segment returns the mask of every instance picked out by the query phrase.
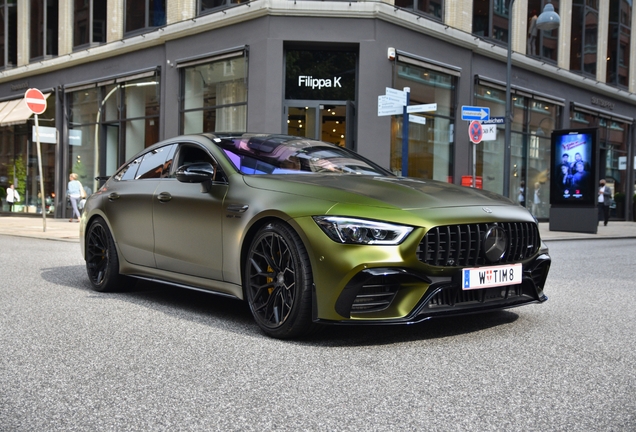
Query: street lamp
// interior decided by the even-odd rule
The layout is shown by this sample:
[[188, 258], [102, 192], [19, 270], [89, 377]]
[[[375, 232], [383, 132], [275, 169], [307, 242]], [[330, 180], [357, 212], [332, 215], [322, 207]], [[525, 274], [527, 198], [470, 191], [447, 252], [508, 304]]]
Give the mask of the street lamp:
[[[509, 197], [510, 185], [509, 181], [510, 173], [511, 143], [511, 123], [512, 119], [511, 106], [511, 66], [513, 27], [512, 9], [515, 0], [510, 0], [509, 9], [509, 32], [507, 54], [506, 84], [505, 117], [505, 144], [504, 155], [505, 159], [504, 164], [504, 187], [503, 194]], [[545, 6], [543, 11], [536, 20], [536, 27], [540, 30], [552, 31], [560, 26], [560, 16], [555, 12], [550, 0], [548, 2]]]

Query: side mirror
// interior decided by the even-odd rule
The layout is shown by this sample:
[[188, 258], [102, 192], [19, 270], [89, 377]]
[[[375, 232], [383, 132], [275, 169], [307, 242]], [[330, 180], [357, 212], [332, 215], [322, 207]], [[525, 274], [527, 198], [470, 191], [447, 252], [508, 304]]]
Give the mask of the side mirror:
[[176, 172], [176, 177], [178, 181], [186, 183], [202, 183], [206, 181], [211, 181], [214, 179], [215, 171], [213, 165], [207, 162], [203, 162], [199, 163], [195, 163], [179, 167]]

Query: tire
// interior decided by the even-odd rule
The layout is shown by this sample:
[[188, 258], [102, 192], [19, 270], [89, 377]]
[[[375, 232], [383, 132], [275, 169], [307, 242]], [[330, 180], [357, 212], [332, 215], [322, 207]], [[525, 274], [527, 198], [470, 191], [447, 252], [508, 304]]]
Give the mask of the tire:
[[312, 291], [313, 277], [307, 252], [298, 235], [288, 226], [280, 222], [272, 222], [259, 229], [251, 244], [245, 261], [243, 284], [248, 303], [257, 324], [269, 336], [282, 339], [298, 337], [312, 332], [316, 326], [312, 321]]
[[113, 238], [105, 221], [101, 218], [96, 218], [90, 225], [87, 231], [86, 238], [86, 247], [85, 256], [87, 273], [93, 290], [100, 292], [106, 292], [121, 291], [127, 289], [132, 283], [132, 279], [119, 273], [119, 261]]

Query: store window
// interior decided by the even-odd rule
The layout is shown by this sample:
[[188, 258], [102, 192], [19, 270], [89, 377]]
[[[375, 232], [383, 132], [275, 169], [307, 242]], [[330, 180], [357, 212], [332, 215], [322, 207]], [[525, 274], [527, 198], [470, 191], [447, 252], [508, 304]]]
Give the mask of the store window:
[[73, 45], [75, 48], [94, 44], [101, 44], [106, 42], [106, 34], [107, 2], [102, 0], [83, 0], [81, 1], [74, 1], [73, 18]]
[[156, 73], [151, 72], [142, 77], [124, 77], [102, 85], [68, 91], [67, 98], [68, 102], [69, 156], [68, 166], [70, 171], [78, 174], [83, 185], [93, 189], [99, 185], [94, 177], [112, 175], [120, 165], [137, 153], [159, 140], [159, 110], [160, 106], [159, 93], [160, 88], [159, 77]]
[[[481, 142], [476, 148], [476, 176], [482, 179], [483, 188], [500, 194], [504, 194], [504, 184], [508, 182], [509, 197], [529, 209], [538, 219], [545, 219], [549, 217], [550, 188], [549, 184], [550, 172], [550, 137], [553, 130], [560, 128], [563, 108], [560, 103], [532, 94], [519, 92], [513, 89], [511, 109], [512, 113], [510, 151], [510, 161], [505, 161], [505, 124], [498, 125], [496, 140]], [[475, 87], [475, 104], [490, 108], [490, 117], [505, 117], [505, 87], [481, 81]], [[503, 178], [506, 163], [510, 164], [510, 179]]]
[[14, 67], [17, 65], [17, 0], [0, 0], [0, 69]]
[[[0, 210], [4, 212], [11, 211], [15, 213], [42, 213], [43, 204], [40, 190], [37, 143], [33, 133], [34, 125], [33, 117], [28, 117], [22, 124], [8, 125], [1, 125], [0, 130]], [[56, 148], [54, 123], [55, 105], [55, 97], [49, 97], [47, 101], [47, 108], [45, 112], [39, 115], [39, 126], [42, 133], [40, 149], [42, 165], [42, 175], [45, 194], [44, 207], [46, 212], [52, 214], [55, 210], [55, 160]], [[6, 190], [12, 183], [20, 195], [20, 201], [10, 209], [6, 201]], [[50, 132], [53, 138], [48, 140]]]
[[166, 25], [166, 0], [125, 0], [125, 34], [140, 32], [147, 29], [151, 29]]
[[58, 52], [58, 0], [31, 0], [30, 5], [30, 59], [42, 58], [52, 56], [57, 56]]
[[443, 0], [395, 0], [394, 6], [411, 10], [423, 14], [432, 18], [442, 21], [443, 17], [444, 4]]
[[291, 135], [317, 139], [350, 148], [355, 148], [355, 133], [352, 128], [355, 123], [355, 103], [357, 60], [358, 56], [357, 47], [335, 45], [327, 49], [312, 49], [293, 46], [288, 47], [285, 53], [285, 111], [287, 115], [284, 119], [283, 130]]
[[201, 15], [213, 12], [220, 9], [243, 3], [246, 3], [250, 0], [198, 0], [198, 14]]
[[536, 21], [538, 17], [542, 12], [547, 3], [551, 3], [558, 14], [559, 0], [528, 0], [528, 11], [529, 15], [528, 22], [527, 49], [526, 55], [536, 57], [553, 62], [557, 63], [558, 47], [558, 29], [549, 31], [539, 30], [536, 26]]
[[627, 173], [628, 161], [628, 145], [632, 120], [620, 118], [586, 109], [575, 104], [571, 109], [570, 128], [592, 128], [597, 126], [599, 133], [599, 164], [598, 168], [599, 178], [605, 178], [612, 192], [613, 201], [610, 216], [622, 219], [626, 216], [626, 205], [629, 201], [627, 195], [630, 190]]
[[247, 61], [245, 53], [241, 51], [205, 60], [186, 63], [179, 65], [181, 72], [181, 88], [180, 127], [181, 133], [188, 134], [206, 132], [245, 132], [247, 125]]
[[596, 75], [597, 56], [598, 46], [598, 22], [599, 18], [598, 7], [598, 0], [572, 0], [572, 21], [570, 51], [570, 70], [580, 72], [589, 75]]
[[484, 38], [496, 40], [506, 44], [508, 43], [509, 23], [509, 0], [473, 0], [473, 16], [472, 33], [476, 35]]
[[[410, 87], [410, 105], [436, 104], [438, 108], [434, 111], [412, 114], [418, 118], [409, 121], [408, 151], [408, 176], [413, 177], [438, 180], [447, 182], [452, 181], [453, 169], [455, 108], [458, 73], [450, 70], [445, 71], [441, 68], [399, 55], [396, 64], [393, 88], [400, 90], [406, 87]], [[396, 173], [402, 173], [403, 116], [392, 116], [391, 155], [390, 169]]]
[[633, 5], [631, 1], [623, 0], [610, 0], [610, 15], [608, 33], [608, 41], [606, 71], [606, 75], [607, 83], [618, 87], [627, 88], [629, 84], [629, 74], [631, 27]]

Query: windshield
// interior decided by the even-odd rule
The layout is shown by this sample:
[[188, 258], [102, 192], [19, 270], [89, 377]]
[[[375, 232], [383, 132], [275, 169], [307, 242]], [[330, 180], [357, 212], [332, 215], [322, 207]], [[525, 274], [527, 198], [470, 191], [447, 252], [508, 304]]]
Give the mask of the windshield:
[[280, 135], [245, 135], [238, 138], [214, 140], [240, 172], [247, 175], [266, 174], [310, 174], [315, 173], [338, 174], [348, 174], [382, 176], [392, 175], [391, 173], [365, 159], [356, 153], [332, 144], [303, 138]]

